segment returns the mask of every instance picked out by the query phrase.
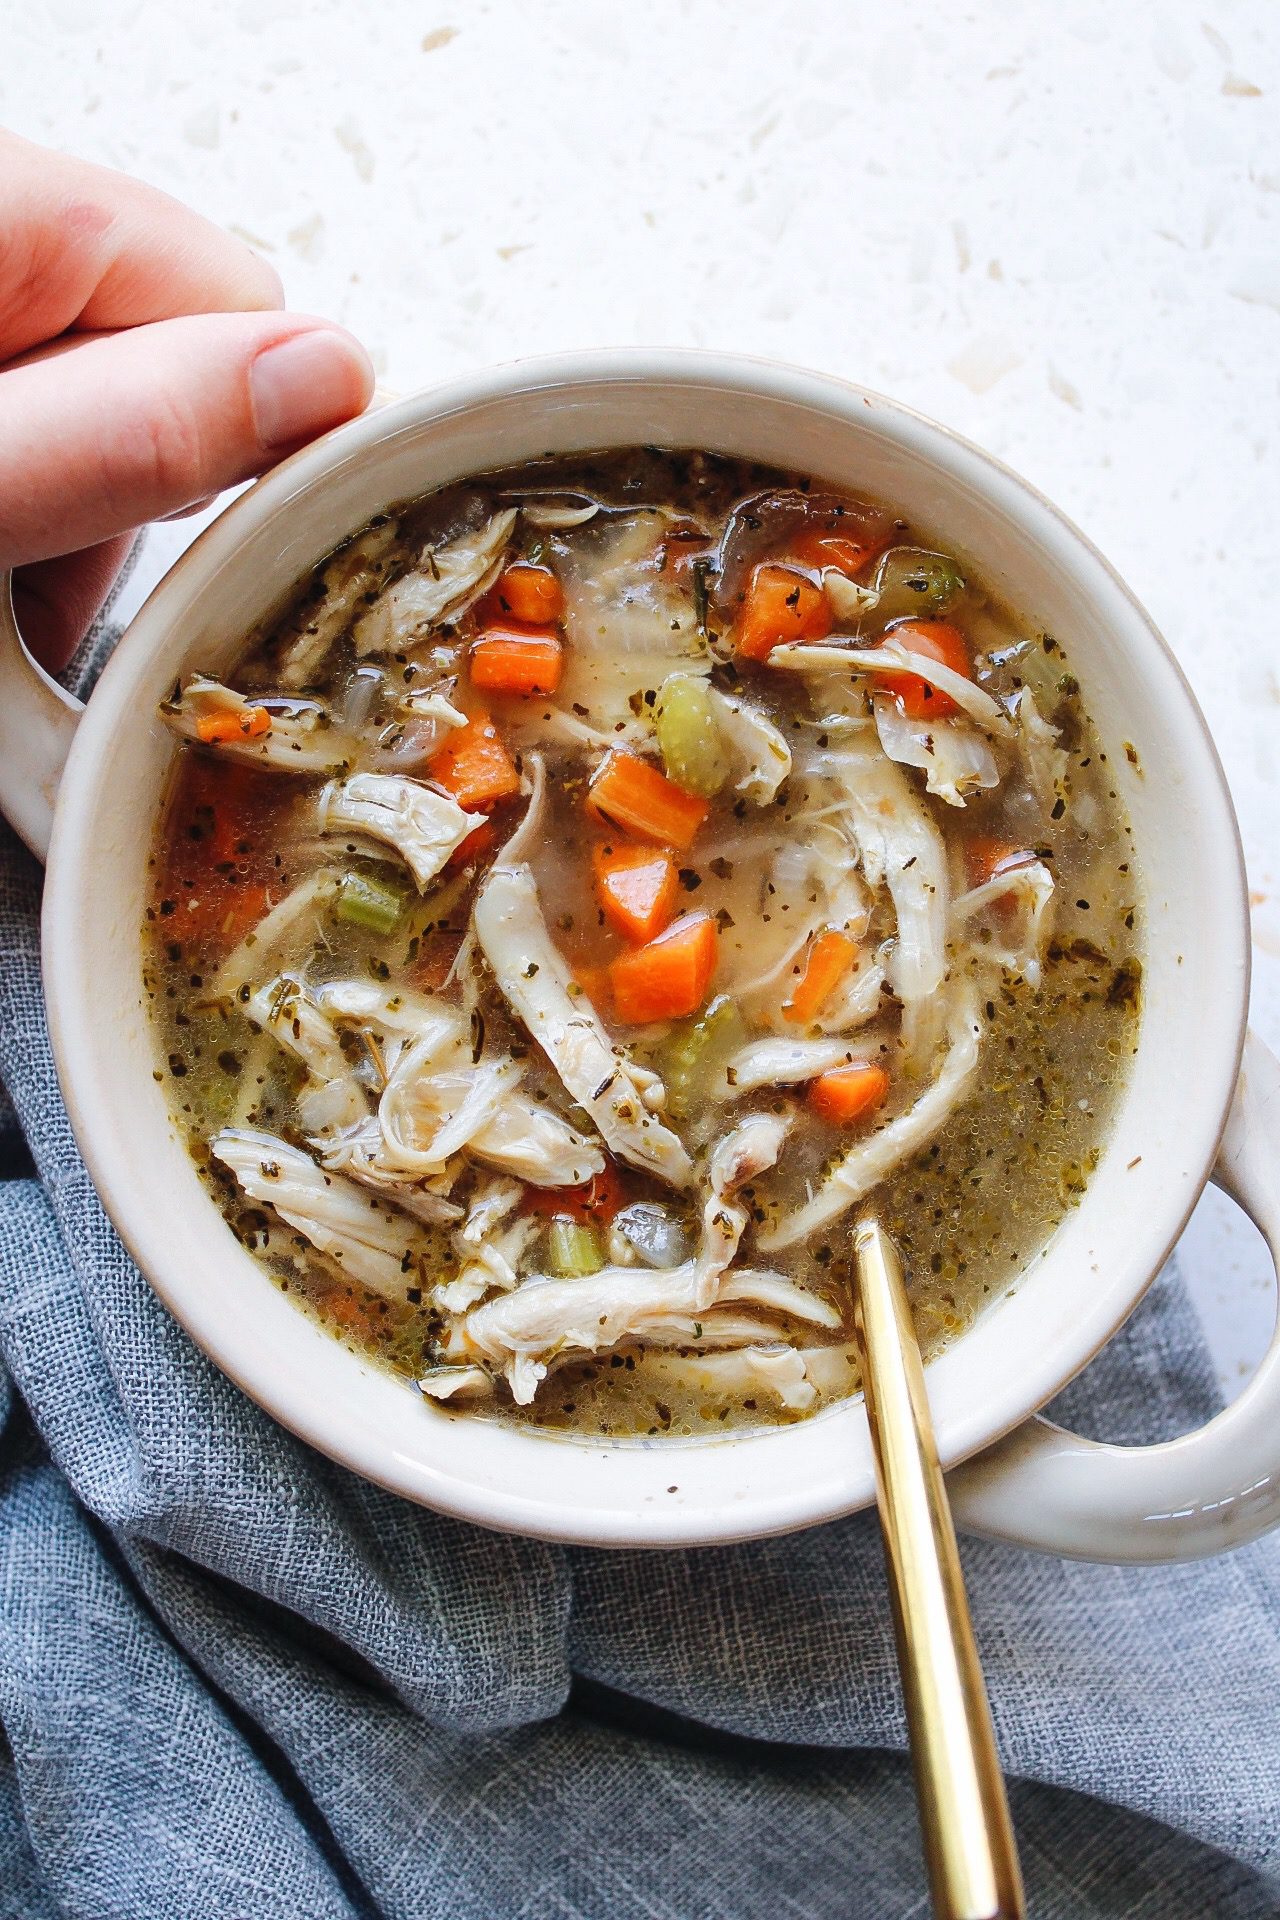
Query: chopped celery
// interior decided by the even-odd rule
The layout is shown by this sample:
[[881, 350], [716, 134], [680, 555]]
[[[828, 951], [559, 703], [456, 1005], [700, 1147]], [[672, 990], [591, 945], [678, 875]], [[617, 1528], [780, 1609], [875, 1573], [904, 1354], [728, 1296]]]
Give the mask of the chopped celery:
[[657, 738], [667, 777], [686, 790], [708, 798], [720, 790], [729, 771], [709, 687], [702, 677], [681, 672], [667, 677], [658, 695], [656, 718]]
[[908, 547], [898, 547], [888, 551], [881, 560], [874, 583], [879, 599], [875, 612], [879, 619], [894, 619], [912, 614], [928, 617], [944, 612], [964, 589], [965, 582], [954, 562], [944, 555]]
[[551, 1224], [548, 1235], [548, 1262], [553, 1272], [562, 1276], [584, 1276], [599, 1271], [605, 1263], [598, 1238], [592, 1227], [566, 1219], [554, 1219]]
[[726, 995], [717, 996], [698, 1018], [677, 1024], [664, 1043], [657, 1063], [666, 1084], [668, 1112], [676, 1119], [688, 1119], [708, 1098], [723, 1097], [723, 1074], [729, 1060], [747, 1041], [746, 1025], [735, 1003]]
[[381, 935], [389, 934], [396, 928], [404, 909], [404, 896], [399, 890], [357, 872], [347, 872], [337, 890], [333, 911], [339, 919]]

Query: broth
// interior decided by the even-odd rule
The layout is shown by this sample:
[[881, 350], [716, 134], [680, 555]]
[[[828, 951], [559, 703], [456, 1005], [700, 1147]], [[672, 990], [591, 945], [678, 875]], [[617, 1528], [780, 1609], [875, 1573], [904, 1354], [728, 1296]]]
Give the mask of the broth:
[[1136, 1039], [1141, 951], [1127, 821], [1060, 646], [996, 600], [938, 530], [911, 528], [889, 509], [806, 480], [706, 455], [633, 449], [486, 475], [382, 517], [336, 552], [247, 646], [227, 683], [192, 677], [165, 706], [181, 744], [157, 835], [143, 952], [170, 1108], [232, 1229], [282, 1287], [344, 1339], [419, 1382], [433, 1408], [598, 1433], [688, 1433], [801, 1418], [858, 1387], [847, 1312], [847, 1232], [859, 1204], [873, 1204], [902, 1249], [925, 1355], [935, 1354], [1039, 1254], [1096, 1163]]

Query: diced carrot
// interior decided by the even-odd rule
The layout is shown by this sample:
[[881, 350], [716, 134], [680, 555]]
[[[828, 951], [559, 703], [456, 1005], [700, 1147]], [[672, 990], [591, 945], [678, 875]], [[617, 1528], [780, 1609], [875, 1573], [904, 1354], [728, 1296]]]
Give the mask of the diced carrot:
[[964, 852], [966, 875], [969, 887], [976, 889], [1003, 872], [1032, 863], [1036, 856], [1031, 850], [993, 837], [975, 835], [966, 842]]
[[664, 929], [673, 916], [679, 881], [673, 857], [665, 851], [635, 846], [598, 843], [593, 850], [593, 865], [597, 897], [609, 922], [628, 939], [639, 944], [652, 939]]
[[517, 562], [505, 569], [495, 586], [486, 597], [485, 606], [522, 623], [535, 626], [557, 624], [564, 616], [564, 596], [560, 582], [550, 568], [527, 562]]
[[710, 810], [708, 801], [681, 788], [650, 763], [618, 748], [609, 751], [590, 784], [587, 803], [600, 817], [644, 839], [683, 850], [688, 848]]
[[832, 611], [823, 590], [801, 572], [779, 563], [765, 562], [755, 568], [735, 629], [734, 644], [737, 654], [755, 661], [764, 661], [777, 644], [824, 638], [831, 631]]
[[446, 864], [447, 870], [455, 872], [489, 855], [497, 845], [497, 833], [491, 821], [486, 820], [467, 835], [450, 856]]
[[553, 632], [507, 626], [488, 628], [472, 645], [469, 664], [470, 677], [473, 685], [486, 691], [524, 695], [552, 693], [559, 685], [563, 664], [562, 644]]
[[575, 1187], [553, 1188], [526, 1187], [521, 1211], [547, 1217], [571, 1218], [577, 1221], [607, 1225], [632, 1197], [630, 1183], [614, 1161], [606, 1156], [603, 1170], [587, 1182]]
[[592, 965], [580, 963], [573, 970], [573, 980], [596, 1011], [607, 1018], [612, 1015], [612, 983], [608, 964]]
[[[964, 637], [952, 623], [939, 619], [898, 621], [888, 629], [886, 635], [910, 652], [931, 659], [965, 677], [971, 677], [971, 662]], [[959, 710], [949, 694], [931, 685], [923, 676], [887, 672], [877, 678], [880, 687], [898, 698], [906, 715], [919, 719], [948, 717]]]
[[467, 809], [485, 809], [519, 791], [520, 779], [514, 764], [488, 714], [480, 713], [470, 718], [466, 726], [452, 731], [427, 766], [431, 779]]
[[800, 534], [787, 548], [788, 557], [807, 567], [817, 570], [832, 568], [852, 578], [862, 574], [887, 545], [888, 537], [858, 536], [846, 531], [824, 531], [819, 528], [812, 528]]
[[858, 952], [856, 941], [840, 930], [828, 929], [816, 937], [809, 948], [803, 974], [782, 1011], [785, 1018], [793, 1022], [806, 1023], [811, 1022], [853, 966]]
[[683, 915], [650, 943], [613, 961], [610, 968], [616, 1014], [624, 1025], [685, 1017], [703, 1004], [719, 957], [717, 924], [708, 912]]
[[818, 1116], [833, 1125], [848, 1125], [875, 1112], [883, 1103], [888, 1093], [889, 1079], [884, 1069], [876, 1064], [853, 1063], [826, 1071], [810, 1084], [807, 1103]]
[[195, 723], [197, 737], [204, 744], [219, 744], [250, 738], [258, 738], [270, 731], [272, 722], [268, 708], [252, 705], [241, 709], [212, 712], [198, 716]]

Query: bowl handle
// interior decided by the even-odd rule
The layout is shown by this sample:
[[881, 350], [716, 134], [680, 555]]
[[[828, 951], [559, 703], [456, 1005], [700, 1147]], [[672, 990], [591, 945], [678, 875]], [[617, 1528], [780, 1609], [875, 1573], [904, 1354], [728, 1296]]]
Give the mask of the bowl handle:
[[[1268, 1352], [1242, 1394], [1204, 1428], [1166, 1443], [1134, 1448], [1092, 1442], [1038, 1416], [947, 1476], [957, 1524], [979, 1534], [1065, 1556], [1107, 1562], [1171, 1562], [1200, 1558], [1246, 1543], [1280, 1523], [1280, 1318]], [[1280, 1062], [1253, 1033], [1248, 1034], [1239, 1082], [1211, 1178], [1255, 1221], [1280, 1267]]]
[[0, 572], [0, 811], [39, 860], [47, 856], [58, 785], [83, 705], [58, 685], [29, 654], [19, 631], [13, 609], [10, 573]]

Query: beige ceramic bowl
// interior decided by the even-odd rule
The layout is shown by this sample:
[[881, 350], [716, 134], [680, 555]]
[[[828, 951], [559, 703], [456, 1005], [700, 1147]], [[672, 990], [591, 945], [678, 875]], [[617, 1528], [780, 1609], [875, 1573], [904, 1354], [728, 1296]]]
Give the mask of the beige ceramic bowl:
[[1150, 621], [1095, 549], [1038, 494], [979, 450], [898, 405], [840, 382], [773, 364], [672, 352], [611, 352], [525, 362], [473, 375], [367, 414], [294, 457], [235, 501], [186, 553], [136, 616], [84, 713], [39, 676], [21, 650], [0, 592], [0, 805], [48, 865], [44, 915], [45, 974], [53, 1047], [76, 1136], [111, 1218], [161, 1298], [214, 1360], [269, 1412], [330, 1456], [401, 1494], [477, 1522], [569, 1541], [645, 1545], [728, 1541], [826, 1521], [874, 1500], [872, 1457], [860, 1401], [787, 1429], [702, 1440], [600, 1443], [452, 1416], [424, 1407], [413, 1389], [352, 1354], [294, 1310], [236, 1241], [195, 1175], [152, 1076], [155, 1044], [140, 984], [140, 934], [149, 841], [174, 742], [153, 715], [179, 674], [229, 667], [247, 629], [334, 544], [384, 506], [484, 469], [542, 454], [647, 442], [711, 449], [793, 467], [897, 503], [908, 516], [946, 532], [1013, 604], [1060, 639], [1078, 675], [1132, 819], [1149, 939], [1140, 1047], [1113, 1133], [1084, 1201], [1022, 1278], [928, 1369], [929, 1389], [944, 1463], [969, 1462], [950, 1478], [960, 1524], [1062, 1553], [1116, 1559], [1179, 1558], [1208, 1553], [1250, 1537], [1280, 1519], [1280, 1347], [1233, 1406], [1199, 1433], [1145, 1450], [1094, 1445], [1033, 1416], [1123, 1323], [1161, 1265], [1209, 1176], [1233, 1192], [1272, 1240], [1280, 1236], [1280, 1067], [1255, 1041], [1243, 1054], [1249, 961], [1245, 887], [1237, 830], [1219, 762], [1186, 682]]

